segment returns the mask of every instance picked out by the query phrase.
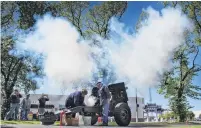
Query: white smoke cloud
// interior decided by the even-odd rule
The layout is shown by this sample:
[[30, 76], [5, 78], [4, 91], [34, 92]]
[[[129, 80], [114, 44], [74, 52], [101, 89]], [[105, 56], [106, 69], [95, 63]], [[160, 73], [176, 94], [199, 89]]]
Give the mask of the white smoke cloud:
[[84, 104], [87, 106], [94, 106], [97, 100], [97, 98], [89, 95], [86, 95], [84, 99]]
[[159, 80], [159, 76], [165, 71], [169, 70], [171, 68], [171, 64], [169, 60], [172, 56], [173, 51], [180, 45], [184, 42], [184, 37], [183, 33], [186, 29], [191, 30], [193, 26], [188, 18], [184, 14], [183, 16], [179, 9], [168, 8], [161, 11], [162, 12], [161, 16], [158, 11], [152, 9], [151, 7], [146, 10], [149, 15], [149, 17], [137, 34], [133, 35], [129, 34], [123, 30], [124, 24], [120, 23], [114, 19], [111, 22], [111, 30], [116, 33], [117, 33], [121, 42], [118, 42], [118, 44], [109, 46], [111, 59], [111, 62], [115, 65], [117, 74], [119, 78], [128, 78], [134, 86], [143, 87], [153, 86], [157, 85]]
[[[107, 54], [106, 59], [103, 65], [107, 65], [107, 62], [112, 63], [115, 68], [115, 71], [118, 77], [118, 81], [128, 80], [130, 81], [129, 86], [147, 87], [156, 85], [159, 79], [159, 76], [165, 71], [171, 69], [171, 64], [169, 61], [175, 48], [176, 48], [184, 42], [183, 32], [187, 29], [191, 30], [193, 26], [187, 17], [181, 13], [179, 9], [168, 8], [161, 11], [161, 14], [157, 11], [151, 8], [146, 9], [150, 17], [143, 24], [138, 33], [130, 34], [125, 30], [125, 25], [119, 22], [115, 19], [112, 19], [110, 24], [111, 36], [110, 40], [104, 40], [97, 36], [97, 40], [104, 44], [104, 50]], [[46, 16], [42, 19], [38, 20], [34, 32], [30, 33], [23, 39], [25, 43], [19, 47], [23, 50], [28, 50], [44, 54], [46, 57], [44, 61], [44, 71], [49, 79], [64, 82], [68, 85], [68, 83], [82, 79], [90, 80], [94, 69], [96, 69], [96, 63], [89, 57], [92, 51], [93, 52], [101, 55], [101, 49], [96, 47], [93, 48], [89, 46], [90, 41], [80, 40], [80, 36], [75, 27], [74, 27], [66, 20], [59, 18], [53, 18], [49, 16]]]
[[49, 80], [55, 81], [60, 81], [60, 83], [64, 83], [67, 85], [73, 81], [75, 81], [81, 79], [85, 79], [89, 80], [91, 77], [91, 73], [93, 69], [95, 66], [93, 62], [90, 57], [90, 48], [86, 42], [82, 41], [78, 42], [80, 38], [80, 36], [75, 27], [70, 24], [70, 22], [60, 18], [54, 18], [47, 15], [42, 19], [38, 20], [35, 27], [35, 31], [26, 35], [26, 37], [23, 44], [17, 43], [20, 44], [20, 49], [32, 51], [37, 53], [41, 53], [45, 55], [44, 64], [44, 71]]

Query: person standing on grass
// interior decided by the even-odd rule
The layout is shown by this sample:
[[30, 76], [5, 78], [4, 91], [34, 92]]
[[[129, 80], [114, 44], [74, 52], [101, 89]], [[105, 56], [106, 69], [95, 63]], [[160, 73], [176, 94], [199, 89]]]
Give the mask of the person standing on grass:
[[30, 111], [31, 105], [30, 94], [27, 94], [25, 98], [22, 100], [21, 105], [21, 109], [22, 113], [21, 111], [22, 115], [22, 119], [24, 120], [28, 120], [27, 116]]
[[45, 107], [46, 101], [49, 101], [48, 95], [41, 94], [43, 95], [38, 99], [39, 101], [39, 106], [38, 113], [40, 114], [44, 114], [45, 112]]
[[8, 120], [12, 119], [17, 120], [18, 112], [19, 114], [20, 102], [20, 98], [22, 98], [22, 96], [16, 88], [13, 93], [12, 93], [10, 97], [11, 99], [10, 109], [8, 113], [6, 115], [4, 119], [4, 120]]
[[108, 126], [108, 118], [109, 110], [109, 106], [111, 95], [109, 90], [107, 86], [103, 86], [102, 82], [98, 82], [96, 85], [96, 86], [99, 90], [100, 105], [102, 108], [103, 122], [104, 123], [100, 125], [102, 126]]

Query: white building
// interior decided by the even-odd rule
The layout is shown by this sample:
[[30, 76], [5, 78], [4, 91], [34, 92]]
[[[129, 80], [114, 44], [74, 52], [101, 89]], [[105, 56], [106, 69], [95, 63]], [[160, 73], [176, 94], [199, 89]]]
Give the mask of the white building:
[[[138, 118], [138, 122], [144, 122], [144, 98], [138, 97], [137, 100], [137, 102], [139, 106], [137, 112]], [[129, 97], [128, 100], [129, 98], [128, 104], [131, 110], [132, 116], [132, 121], [135, 122], [136, 122], [136, 97]]]

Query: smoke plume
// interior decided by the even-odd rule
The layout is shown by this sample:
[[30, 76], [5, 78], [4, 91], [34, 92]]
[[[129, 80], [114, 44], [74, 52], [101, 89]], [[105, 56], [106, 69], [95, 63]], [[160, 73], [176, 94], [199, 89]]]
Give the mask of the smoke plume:
[[[149, 7], [146, 11], [149, 15], [148, 19], [143, 22], [142, 26], [138, 31], [138, 33], [131, 34], [127, 32], [124, 24], [119, 22], [113, 18], [110, 23], [110, 28], [111, 32], [109, 40], [105, 40], [98, 37], [97, 39], [102, 43], [107, 54], [105, 58], [115, 67], [114, 70], [119, 80], [129, 80], [131, 86], [145, 87], [157, 85], [160, 75], [171, 68], [171, 64], [169, 61], [175, 49], [184, 42], [184, 36], [183, 34], [185, 30], [191, 30], [192, 25], [187, 17], [181, 13], [180, 9], [167, 8], [162, 10], [161, 13]], [[38, 20], [35, 26], [35, 30], [32, 32], [27, 34], [23, 39], [23, 44], [19, 45], [21, 49], [43, 54], [45, 56], [44, 63], [44, 72], [49, 79], [57, 81], [64, 81], [68, 86], [68, 83], [82, 79], [90, 80], [93, 72], [96, 68], [96, 64], [90, 56], [92, 52], [96, 52], [98, 49], [89, 45], [89, 41], [82, 40], [79, 34], [73, 26], [66, 20], [59, 18], [53, 18], [49, 16], [44, 16], [44, 18]], [[96, 53], [100, 53], [100, 49]]]
[[97, 98], [89, 95], [86, 95], [84, 99], [84, 104], [87, 106], [94, 106], [97, 100]]
[[109, 46], [110, 51], [111, 61], [116, 68], [116, 73], [119, 78], [125, 78], [129, 79], [130, 83], [136, 86], [141, 87], [145, 87], [154, 86], [158, 84], [160, 78], [159, 76], [165, 71], [169, 70], [171, 67], [170, 59], [175, 49], [184, 42], [184, 34], [185, 30], [192, 30], [192, 24], [185, 15], [183, 15], [179, 9], [168, 8], [161, 11], [161, 15], [158, 11], [152, 9], [151, 7], [146, 10], [149, 16], [147, 20], [142, 23], [142, 27], [138, 31], [138, 33], [134, 34], [128, 34], [124, 29], [124, 24], [120, 23], [114, 19], [111, 22], [111, 29], [115, 34], [116, 36], [111, 38], [113, 39], [118, 38], [121, 42], [114, 43]]
[[83, 79], [87, 79], [91, 78], [91, 73], [94, 67], [94, 64], [90, 57], [90, 48], [86, 42], [80, 40], [80, 36], [75, 27], [71, 25], [71, 23], [63, 19], [59, 18], [53, 18], [47, 15], [43, 19], [39, 19], [35, 26], [35, 31], [31, 32], [22, 40], [24, 43], [18, 43], [19, 45], [18, 47], [23, 50], [28, 50], [28, 51], [41, 54], [45, 56], [44, 61], [44, 72], [50, 81], [57, 81], [57, 83], [65, 83], [66, 86], [73, 82], [77, 80]]

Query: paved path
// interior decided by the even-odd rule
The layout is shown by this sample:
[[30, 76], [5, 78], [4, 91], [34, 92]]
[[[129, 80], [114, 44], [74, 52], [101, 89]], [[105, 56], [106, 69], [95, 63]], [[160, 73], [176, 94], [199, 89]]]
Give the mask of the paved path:
[[[3, 126], [2, 124], [1, 128], [79, 128], [75, 126], [55, 126], [49, 125], [51, 126], [37, 125], [32, 125], [34, 124], [28, 125], [20, 125], [8, 124], [10, 125], [5, 125]], [[191, 125], [182, 124], [172, 125], [144, 125], [132, 124], [128, 127], [123, 127], [126, 128], [134, 127], [137, 128], [166, 128], [173, 127], [177, 128], [181, 126], [193, 126]], [[81, 126], [79, 127], [86, 128], [104, 128], [101, 126]], [[109, 127], [105, 127], [108, 128], [120, 128], [116, 126], [107, 126]], [[201, 128], [201, 125], [200, 126]]]

